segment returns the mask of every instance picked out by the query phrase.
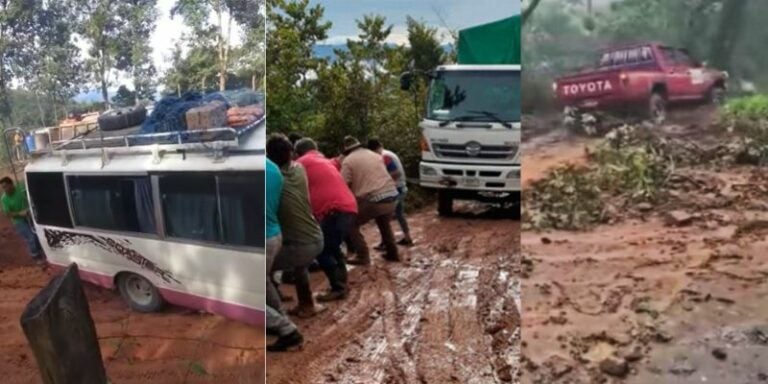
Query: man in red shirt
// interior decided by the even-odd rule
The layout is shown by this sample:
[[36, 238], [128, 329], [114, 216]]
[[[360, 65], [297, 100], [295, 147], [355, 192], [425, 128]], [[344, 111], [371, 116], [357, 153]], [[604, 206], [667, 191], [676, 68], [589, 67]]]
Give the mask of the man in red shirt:
[[345, 299], [348, 295], [346, 260], [341, 250], [341, 244], [350, 231], [355, 222], [358, 209], [356, 200], [333, 161], [326, 158], [318, 151], [316, 142], [309, 138], [302, 138], [295, 143], [295, 151], [298, 156], [297, 162], [303, 166], [307, 174], [310, 202], [313, 214], [320, 224], [324, 238], [324, 249], [317, 259], [328, 279], [331, 287], [327, 293], [318, 295], [317, 300], [323, 302]]

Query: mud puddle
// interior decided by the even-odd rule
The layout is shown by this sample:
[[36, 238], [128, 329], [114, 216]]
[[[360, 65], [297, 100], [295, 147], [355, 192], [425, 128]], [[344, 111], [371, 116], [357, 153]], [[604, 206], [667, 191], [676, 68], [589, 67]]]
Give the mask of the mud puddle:
[[[498, 218], [499, 211], [468, 205], [463, 207], [455, 218], [439, 219], [432, 208], [410, 215], [409, 220], [416, 246], [401, 249], [405, 260], [400, 263], [388, 263], [374, 255], [374, 265], [367, 268], [354, 267], [350, 272], [351, 296], [345, 301], [328, 305], [328, 309], [314, 318], [296, 321], [307, 341], [302, 351], [268, 355], [267, 382], [285, 383], [514, 383], [518, 374], [520, 330], [519, 299], [519, 222]], [[321, 274], [314, 274], [312, 283], [317, 291], [326, 287]], [[379, 239], [375, 229], [369, 226], [365, 232], [370, 245]], [[284, 291], [292, 294], [292, 288]]]

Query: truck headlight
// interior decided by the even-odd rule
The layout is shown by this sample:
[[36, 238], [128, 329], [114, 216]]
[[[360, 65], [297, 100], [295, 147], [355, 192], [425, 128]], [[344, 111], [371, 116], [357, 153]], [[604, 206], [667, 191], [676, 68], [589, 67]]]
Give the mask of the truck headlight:
[[507, 179], [520, 179], [521, 177], [521, 170], [519, 169], [513, 169], [515, 170], [511, 170], [507, 175]]
[[428, 166], [422, 165], [420, 167], [420, 172], [422, 176], [437, 176], [438, 174], [436, 169]]

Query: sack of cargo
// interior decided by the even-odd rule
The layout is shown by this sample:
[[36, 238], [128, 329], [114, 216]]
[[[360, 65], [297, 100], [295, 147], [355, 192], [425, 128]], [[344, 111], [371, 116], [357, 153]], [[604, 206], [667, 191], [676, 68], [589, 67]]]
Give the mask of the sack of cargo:
[[190, 109], [186, 112], [186, 120], [187, 130], [204, 130], [214, 128], [227, 127], [227, 111], [225, 102], [213, 101], [213, 102], [197, 107]]

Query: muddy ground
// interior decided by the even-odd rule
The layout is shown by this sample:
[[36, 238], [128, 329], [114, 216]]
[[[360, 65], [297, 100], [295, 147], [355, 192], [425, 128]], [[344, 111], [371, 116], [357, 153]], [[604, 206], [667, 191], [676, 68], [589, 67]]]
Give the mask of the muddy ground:
[[[302, 351], [267, 355], [267, 382], [272, 383], [435, 383], [509, 383], [517, 381], [519, 352], [519, 222], [501, 218], [506, 213], [476, 205], [464, 205], [457, 217], [448, 219], [437, 218], [433, 207], [408, 216], [416, 246], [403, 249], [404, 262], [390, 264], [374, 254], [374, 264], [370, 267], [355, 267], [350, 271], [351, 295], [346, 301], [329, 304], [327, 310], [314, 318], [296, 321], [307, 340]], [[318, 273], [313, 276], [313, 287], [318, 291], [326, 288], [324, 278]], [[369, 226], [365, 236], [371, 246], [378, 238], [375, 229]], [[283, 291], [293, 294], [292, 286]]]
[[[172, 307], [159, 314], [140, 314], [129, 311], [116, 293], [86, 284], [86, 292], [96, 326], [106, 370], [112, 384], [177, 383], [224, 383], [247, 384], [264, 382], [264, 339], [263, 330], [214, 316]], [[33, 265], [25, 253], [23, 244], [16, 236], [7, 219], [1, 217], [0, 222], [0, 370], [3, 384], [28, 384], [41, 382], [32, 353], [27, 344], [19, 323], [20, 316], [27, 302], [45, 286], [54, 274]]]
[[[730, 166], [726, 167], [693, 167], [680, 171], [698, 185], [676, 203], [644, 208], [642, 213], [584, 231], [524, 231], [522, 235], [523, 271], [523, 383], [677, 383], [759, 384], [768, 380], [768, 171], [754, 166]], [[557, 130], [539, 130], [543, 134], [525, 139], [523, 160], [525, 184], [544, 176], [549, 168], [568, 162], [587, 162], [583, 149], [597, 143], [594, 139], [577, 138]], [[657, 128], [691, 140], [719, 140], [713, 132], [698, 122], [690, 125]]]

